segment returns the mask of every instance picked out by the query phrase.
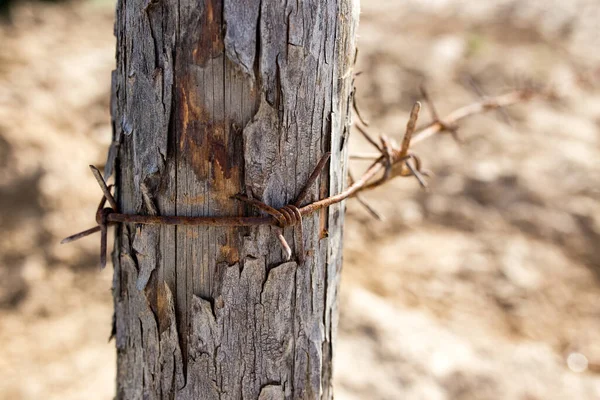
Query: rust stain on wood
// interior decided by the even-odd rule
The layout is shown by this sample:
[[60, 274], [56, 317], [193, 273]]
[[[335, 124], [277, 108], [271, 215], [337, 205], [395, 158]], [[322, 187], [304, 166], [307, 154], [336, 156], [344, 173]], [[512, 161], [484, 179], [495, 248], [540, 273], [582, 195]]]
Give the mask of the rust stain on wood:
[[178, 121], [180, 132], [178, 145], [180, 157], [189, 165], [199, 183], [209, 181], [209, 192], [191, 197], [183, 197], [183, 203], [190, 205], [202, 205], [207, 201], [207, 196], [230, 209], [232, 203], [230, 197], [240, 192], [244, 160], [240, 156], [241, 148], [240, 135], [232, 127], [237, 121], [214, 117], [212, 106], [205, 105], [204, 95], [196, 85], [197, 77], [191, 71], [180, 79], [177, 90], [180, 103]]
[[204, 205], [206, 196], [203, 194], [199, 194], [201, 195], [192, 196], [188, 195], [184, 195], [180, 202], [182, 202], [187, 205]]
[[[218, 182], [222, 178], [228, 180], [234, 176], [239, 176], [238, 168], [239, 164], [228, 149], [226, 128], [229, 124], [222, 120], [215, 120], [203, 106], [195, 90], [189, 91], [184, 87], [179, 87], [181, 103], [181, 118], [182, 130], [179, 142], [180, 153], [190, 165], [200, 180], [211, 178]], [[219, 168], [213, 168], [213, 177], [208, 177], [209, 165], [215, 165]]]
[[208, 150], [204, 144], [206, 136], [210, 130], [209, 123], [210, 117], [200, 104], [200, 100], [195, 91], [188, 91], [187, 84], [189, 79], [178, 88], [181, 104], [181, 135], [179, 141], [179, 150], [182, 157], [186, 160], [200, 180], [206, 180], [208, 171]]
[[238, 246], [222, 246], [218, 260], [218, 261], [222, 262], [226, 262], [228, 265], [232, 265], [238, 262], [240, 258], [238, 249], [236, 247]]
[[192, 51], [193, 60], [198, 65], [203, 66], [211, 59], [224, 53], [224, 46], [222, 32], [222, 23], [221, 19], [222, 11], [222, 1], [216, 0], [207, 0], [206, 7], [201, 19], [198, 40], [195, 47]]
[[228, 236], [221, 245], [219, 249], [219, 254], [217, 258], [217, 262], [225, 262], [229, 265], [237, 264], [240, 260], [239, 249], [239, 243], [232, 243], [230, 237]]
[[171, 323], [171, 318], [175, 316], [172, 315], [172, 300], [167, 292], [166, 283], [158, 283], [156, 296], [157, 302], [157, 314], [159, 330], [160, 334], [170, 327]]
[[185, 230], [186, 236], [191, 239], [197, 239], [200, 237], [199, 232], [195, 229], [189, 229], [189, 228]]
[[[210, 140], [211, 156], [213, 161], [214, 160], [220, 168], [220, 172], [221, 171], [224, 179], [230, 179], [232, 175], [232, 171], [231, 170], [234, 163], [233, 157], [229, 156], [226, 146], [222, 143], [217, 140]], [[215, 128], [220, 129], [218, 128], [224, 129], [223, 125]], [[214, 176], [217, 181], [221, 177]], [[220, 132], [216, 132], [217, 134]]]

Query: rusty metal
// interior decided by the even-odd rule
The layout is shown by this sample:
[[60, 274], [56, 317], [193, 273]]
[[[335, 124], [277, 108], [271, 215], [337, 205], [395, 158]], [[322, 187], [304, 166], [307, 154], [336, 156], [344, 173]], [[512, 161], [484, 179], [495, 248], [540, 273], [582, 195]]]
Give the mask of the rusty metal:
[[96, 226], [94, 227], [86, 230], [70, 236], [66, 238], [62, 239], [60, 243], [63, 244], [69, 243], [98, 232], [101, 230], [100, 226]]
[[409, 119], [407, 123], [406, 128], [405, 134], [402, 141], [400, 150], [397, 158], [403, 158], [407, 156], [413, 135], [416, 129], [416, 126], [421, 108], [421, 103], [417, 101], [413, 106], [411, 110]]
[[[360, 193], [355, 193], [354, 197], [358, 202], [359, 204], [363, 206], [368, 213], [375, 219], [383, 222], [384, 218], [374, 207], [370, 205], [368, 201], [362, 197]], [[350, 170], [348, 170], [348, 185], [354, 184], [355, 180]]]
[[304, 240], [303, 229], [303, 224], [302, 215], [298, 208], [294, 205], [289, 205], [285, 207], [290, 209], [293, 213], [297, 222], [296, 223], [298, 229], [295, 230], [296, 234], [295, 238], [296, 242], [296, 246], [298, 255], [298, 261], [299, 265], [303, 265], [305, 260]]
[[[467, 117], [477, 114], [531, 100], [534, 96], [545, 97], [550, 96], [545, 93], [536, 91], [532, 89], [527, 88], [520, 90], [516, 90], [494, 97], [490, 97], [455, 110], [443, 118], [446, 124], [452, 125]], [[438, 122], [433, 122], [417, 132], [412, 140], [413, 144], [420, 142], [436, 134], [444, 131], [444, 125]]]
[[[360, 122], [367, 127], [369, 126], [369, 122], [363, 117], [358, 105], [358, 102], [356, 96], [357, 91], [356, 87], [353, 88], [352, 97], [352, 103], [353, 109]], [[358, 73], [354, 75], [355, 77], [361, 74], [359, 73]]]
[[[476, 81], [473, 76], [467, 75], [465, 78], [466, 81], [472, 88], [478, 96], [479, 96], [480, 100], [485, 100], [488, 96], [479, 85]], [[501, 118], [508, 126], [512, 128], [513, 124], [510, 117], [508, 113], [504, 107], [498, 107], [497, 111]]]
[[427, 189], [427, 184], [423, 177], [424, 174], [416, 168], [412, 166], [408, 160], [404, 163], [410, 171], [412, 175], [416, 178], [420, 185], [423, 189]]
[[302, 264], [304, 260], [303, 235], [302, 224], [302, 215], [299, 210], [295, 205], [287, 205], [279, 209], [276, 209], [262, 202], [255, 199], [251, 199], [242, 195], [237, 195], [236, 199], [247, 203], [268, 214], [276, 220], [277, 224], [275, 228], [276, 230], [276, 234], [286, 255], [286, 260], [290, 259], [292, 255], [292, 251], [283, 234], [284, 228], [289, 227], [298, 226], [296, 238], [296, 245], [299, 249], [298, 260], [299, 264]]
[[299, 194], [293, 204], [289, 204], [277, 209], [274, 208], [256, 199], [251, 199], [244, 195], [236, 195], [234, 198], [249, 204], [268, 214], [277, 222], [276, 233], [279, 240], [286, 255], [286, 260], [290, 259], [292, 255], [291, 249], [283, 234], [284, 227], [297, 227], [295, 235], [295, 243], [298, 250], [298, 264], [302, 265], [305, 259], [305, 255], [303, 239], [302, 213], [298, 207], [305, 198], [309, 190], [323, 170], [332, 153], [326, 152], [322, 157]]
[[94, 166], [90, 164], [90, 168], [100, 187], [109, 203], [114, 210], [118, 210], [118, 206], [116, 201], [110, 192], [110, 190], [107, 185], [100, 171]]
[[458, 134], [458, 125], [455, 123], [448, 123], [444, 121], [440, 118], [438, 114], [435, 106], [433, 102], [430, 98], [427, 90], [424, 85], [421, 85], [420, 88], [421, 95], [428, 106], [433, 122], [440, 124], [441, 128], [441, 132], [449, 132], [454, 140], [458, 143], [462, 143]]
[[292, 255], [292, 251], [284, 236], [283, 231], [283, 229], [279, 227], [276, 227], [276, 235], [284, 251], [285, 255], [286, 255], [285, 260], [288, 261], [290, 260]]
[[107, 238], [108, 224], [106, 219], [107, 213], [110, 213], [111, 209], [104, 209], [101, 214], [102, 215], [101, 220], [100, 228], [101, 228], [101, 239], [100, 260], [100, 264], [102, 270], [106, 267], [107, 253]]
[[300, 206], [301, 203], [305, 198], [310, 188], [314, 183], [323, 170], [325, 166], [331, 155], [331, 152], [326, 152], [322, 157], [305, 185], [294, 201], [294, 206]]
[[[415, 132], [411, 141], [411, 147], [437, 134], [444, 132], [445, 126], [457, 124], [463, 119], [478, 114], [504, 107], [524, 102], [529, 101], [535, 97], [544, 98], [554, 98], [555, 94], [550, 91], [544, 91], [533, 88], [526, 88], [511, 91], [494, 97], [489, 97], [457, 109], [444, 117], [445, 125], [439, 122], [432, 122]], [[350, 154], [349, 158], [355, 160], [375, 161], [380, 158], [381, 152], [377, 153], [370, 153]]]
[[[353, 89], [351, 93], [352, 101], [352, 106], [355, 113], [361, 123], [368, 127], [369, 123], [362, 115], [358, 106], [357, 97], [357, 89], [354, 84], [355, 78], [361, 75], [363, 71], [358, 71], [353, 73], [352, 85]], [[360, 49], [356, 48], [354, 58], [352, 72], [356, 66], [358, 58], [359, 50]]]
[[[99, 170], [95, 166], [90, 167], [103, 193], [96, 215], [97, 226], [63, 239], [60, 243], [69, 243], [97, 232], [101, 232], [101, 252], [100, 256], [102, 269], [106, 265], [107, 255], [107, 231], [109, 225], [124, 223], [159, 225], [246, 227], [251, 226], [273, 226], [288, 260], [292, 257], [292, 251], [283, 234], [286, 227], [295, 227], [296, 248], [298, 252], [298, 263], [302, 265], [305, 257], [302, 226], [302, 217], [308, 215], [355, 196], [363, 191], [372, 189], [398, 176], [405, 177], [414, 176], [422, 187], [427, 188], [425, 178], [429, 174], [422, 170], [421, 160], [410, 149], [412, 145], [448, 128], [448, 123], [453, 124], [470, 115], [531, 99], [535, 93], [532, 89], [512, 92], [493, 98], [487, 98], [477, 103], [458, 109], [446, 117], [446, 124], [441, 122], [427, 95], [425, 99], [430, 105], [430, 110], [435, 121], [416, 133], [416, 125], [421, 107], [420, 103], [416, 102], [412, 109], [400, 148], [385, 136], [381, 136], [381, 147], [368, 134], [365, 130], [361, 130], [367, 139], [379, 150], [379, 154], [371, 156], [374, 161], [359, 179], [353, 182], [342, 192], [306, 205], [300, 206], [330, 158], [330, 153], [324, 154], [294, 202], [277, 209], [255, 199], [242, 195], [234, 196], [239, 200], [249, 204], [266, 213], [269, 216], [202, 216], [194, 217], [126, 214], [118, 212], [118, 205], [111, 192], [112, 186], [107, 186]], [[145, 204], [151, 214], [156, 214], [156, 209], [146, 187], [142, 188]], [[107, 201], [111, 207], [104, 207]], [[383, 171], [382, 177], [376, 178]]]
[[270, 206], [258, 200], [249, 198], [244, 195], [237, 195], [233, 197], [240, 201], [247, 203], [272, 216], [277, 222], [277, 227], [284, 228], [287, 224], [285, 216], [281, 211]]
[[391, 176], [393, 164], [394, 156], [394, 145], [391, 141], [387, 136], [382, 134], [380, 138], [382, 145], [382, 153], [385, 159], [386, 164], [384, 174], [382, 178], [383, 180], [387, 180]]
[[382, 149], [379, 145], [370, 135], [366, 130], [359, 125], [354, 125], [357, 129], [369, 143], [375, 147], [379, 152], [382, 152]]

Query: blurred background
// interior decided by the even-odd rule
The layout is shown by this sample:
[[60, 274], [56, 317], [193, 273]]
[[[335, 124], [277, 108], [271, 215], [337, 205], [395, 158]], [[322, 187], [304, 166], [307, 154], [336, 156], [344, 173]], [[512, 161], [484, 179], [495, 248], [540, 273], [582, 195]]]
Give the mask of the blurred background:
[[[552, 86], [560, 99], [514, 106], [502, 112], [473, 117], [460, 125], [461, 146], [446, 134], [421, 143], [415, 149], [433, 174], [427, 193], [411, 179], [397, 180], [368, 195], [369, 201], [387, 220], [374, 221], [357, 202], [348, 202], [340, 323], [335, 372], [337, 399], [492, 399], [600, 399], [600, 76], [600, 2], [596, 0], [394, 0], [363, 0], [360, 27], [357, 98], [374, 134], [385, 133], [399, 140], [420, 84], [425, 83], [441, 115], [478, 99], [480, 92], [493, 96], [529, 81]], [[109, 108], [110, 73], [114, 65], [113, 2], [104, 0], [69, 2], [0, 2], [0, 399], [113, 399], [115, 362], [114, 344], [108, 342], [112, 314], [110, 269], [98, 272], [98, 236], [66, 246], [58, 245], [61, 238], [92, 225], [100, 192], [86, 165], [104, 163], [110, 139]], [[356, 131], [351, 138], [351, 151], [371, 151]], [[350, 167], [356, 176], [367, 166], [355, 160]]]

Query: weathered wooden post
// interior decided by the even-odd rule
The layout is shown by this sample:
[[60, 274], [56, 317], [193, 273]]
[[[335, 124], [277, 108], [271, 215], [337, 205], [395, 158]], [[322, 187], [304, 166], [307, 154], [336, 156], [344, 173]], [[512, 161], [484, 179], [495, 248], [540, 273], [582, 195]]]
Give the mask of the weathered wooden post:
[[[323, 154], [331, 151], [331, 161], [304, 202], [340, 192], [346, 180], [346, 138], [349, 127], [349, 106], [359, 0], [312, 0], [290, 1], [260, 0], [119, 0], [116, 13], [117, 65], [113, 78], [113, 109], [114, 139], [107, 170], [115, 175], [117, 199], [122, 213], [191, 216], [227, 216], [258, 215], [256, 210], [231, 197], [242, 192], [276, 208], [293, 201]], [[288, 262], [271, 227], [168, 226], [123, 224], [118, 228], [113, 259], [115, 267], [114, 292], [118, 357], [117, 399], [332, 399], [332, 360], [335, 337], [344, 212], [343, 202], [303, 218], [305, 260], [300, 266], [293, 226], [283, 230], [294, 254]]]

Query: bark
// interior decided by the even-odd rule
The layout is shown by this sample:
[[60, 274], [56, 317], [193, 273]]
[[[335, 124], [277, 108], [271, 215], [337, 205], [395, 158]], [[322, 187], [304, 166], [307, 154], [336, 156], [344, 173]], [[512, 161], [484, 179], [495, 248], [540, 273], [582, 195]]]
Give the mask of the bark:
[[[284, 2], [272, 0], [158, 0], [119, 0], [116, 13], [117, 67], [113, 75], [112, 111], [114, 135], [105, 174], [114, 174], [120, 210], [126, 213], [197, 216], [230, 216], [258, 214], [230, 196], [243, 192], [277, 208], [293, 201], [324, 152], [333, 152], [329, 166], [311, 190], [306, 203], [341, 191], [345, 183], [349, 105], [358, 11], [357, 0], [309, 0]], [[117, 399], [303, 399], [332, 398], [332, 361], [337, 322], [337, 295], [339, 284], [344, 207], [342, 203], [304, 219], [304, 246], [308, 253], [302, 266], [293, 259], [288, 262], [269, 226], [251, 228], [147, 226], [124, 224], [118, 229], [113, 257], [116, 340], [118, 354]], [[293, 247], [294, 228], [285, 228], [285, 236]]]

